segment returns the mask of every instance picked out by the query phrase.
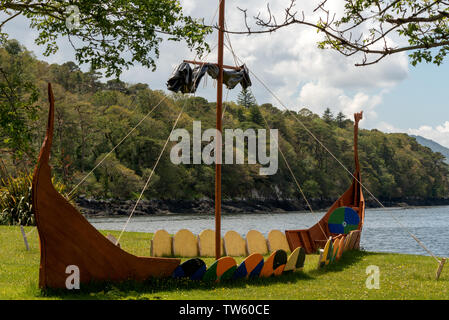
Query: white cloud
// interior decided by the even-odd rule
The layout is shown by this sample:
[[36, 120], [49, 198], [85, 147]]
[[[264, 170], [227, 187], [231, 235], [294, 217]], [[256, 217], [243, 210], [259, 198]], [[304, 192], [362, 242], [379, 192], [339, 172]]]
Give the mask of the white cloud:
[[376, 127], [380, 130], [384, 132], [391, 133], [406, 133], [410, 135], [418, 135], [423, 137], [434, 141], [448, 148], [449, 148], [449, 121], [446, 121], [442, 124], [434, 127], [427, 125], [423, 125], [418, 128], [414, 128], [402, 129], [396, 127], [386, 122], [382, 122], [378, 123]]
[[196, 7], [196, 1], [194, 0], [182, 0], [182, 6], [185, 13], [191, 15], [193, 14], [194, 10]]
[[[408, 59], [406, 54], [400, 54], [389, 57], [377, 64], [365, 67], [354, 67], [355, 63], [361, 61], [357, 57], [349, 58], [329, 50], [321, 50], [317, 48], [317, 43], [321, 38], [313, 28], [292, 25], [269, 35], [254, 35], [250, 36], [230, 35], [234, 49], [239, 56], [289, 108], [298, 110], [303, 107], [307, 107], [315, 112], [320, 113], [327, 107], [331, 108], [334, 113], [341, 111], [349, 116], [356, 111], [364, 110], [367, 118], [373, 121], [377, 116], [375, 109], [382, 101], [383, 95], [408, 76]], [[243, 19], [241, 12], [227, 5], [228, 20], [233, 21], [231, 30], [244, 30]], [[267, 101], [279, 105], [254, 78], [253, 80], [253, 90], [259, 102]], [[259, 11], [265, 12], [265, 8], [251, 9], [260, 7], [260, 1], [251, 0], [244, 3], [244, 8], [248, 8], [248, 17], [256, 16]], [[315, 18], [310, 12], [317, 6], [314, 1], [298, 3], [298, 11], [304, 10], [307, 17]], [[281, 1], [274, 3], [270, 3], [272, 11], [280, 11], [288, 5], [289, 1]], [[331, 2], [335, 8], [341, 8], [342, 0]]]
[[378, 123], [376, 129], [377, 129], [383, 132], [390, 133], [404, 133], [407, 131], [403, 129], [400, 129], [389, 123], [382, 121]]
[[446, 147], [449, 148], [449, 121], [446, 121], [441, 125], [436, 126], [435, 128], [430, 126], [425, 125], [421, 126], [417, 129], [407, 129], [407, 133], [415, 135], [419, 135], [425, 138], [433, 140]]
[[371, 95], [360, 91], [352, 95], [347, 94], [343, 89], [330, 86], [327, 86], [319, 81], [318, 83], [310, 82], [303, 86], [298, 98], [298, 105], [304, 106], [321, 115], [328, 106], [336, 114], [338, 110], [349, 116], [356, 112], [364, 111], [364, 118], [361, 124], [365, 124], [369, 119], [368, 123], [371, 123], [377, 119], [377, 114], [375, 109], [382, 101], [382, 93]]
[[[291, 109], [299, 109], [305, 106], [320, 114], [328, 106], [336, 113], [340, 110], [349, 116], [355, 111], [364, 110], [367, 119], [376, 120], [376, 108], [382, 101], [383, 95], [408, 76], [408, 59], [405, 53], [393, 55], [374, 65], [365, 67], [354, 67], [357, 57], [349, 58], [329, 50], [319, 50], [316, 42], [322, 38], [314, 29], [302, 26], [290, 26], [271, 34], [257, 35], [229, 35], [236, 53], [261, 80]], [[193, 59], [195, 54], [189, 51], [184, 42], [162, 42], [160, 49], [160, 57], [157, 63], [158, 68], [155, 73], [138, 65], [124, 71], [122, 76], [123, 80], [131, 83], [144, 82], [154, 89], [166, 89], [165, 84], [174, 67], [184, 59]], [[243, 2], [235, 0], [227, 0], [226, 5], [226, 18], [228, 29], [240, 31], [245, 30], [245, 26], [242, 13], [237, 7], [248, 9], [249, 22], [253, 22], [252, 17], [261, 12], [263, 17], [266, 12], [266, 1], [250, 0]], [[211, 23], [211, 18], [215, 17], [214, 25], [218, 17], [217, 12], [219, 1], [202, 1], [180, 0], [185, 12], [199, 18], [204, 18], [206, 23]], [[33, 43], [36, 33], [22, 27], [27, 24], [22, 20], [8, 24], [8, 31], [37, 54], [41, 60], [43, 48], [37, 46]], [[59, 63], [69, 60], [74, 60], [74, 52], [66, 40], [62, 38], [59, 54], [44, 60]], [[270, 102], [279, 105], [253, 76], [253, 91], [259, 103]], [[297, 2], [298, 13], [304, 10], [305, 16], [313, 21], [319, 17], [312, 12], [322, 0]], [[284, 9], [290, 4], [289, 0], [280, 0], [275, 2], [270, 2], [271, 10], [281, 17]], [[201, 89], [197, 94], [214, 101], [216, 96], [213, 88], [210, 84], [208, 89]], [[328, 4], [339, 14], [342, 14], [343, 0], [335, 0]], [[225, 49], [225, 63], [234, 64], [231, 53]], [[209, 39], [212, 48], [216, 43], [216, 31]], [[216, 51], [210, 54], [207, 60], [212, 61], [216, 60]], [[239, 88], [230, 93], [229, 99], [235, 99]]]
[[[321, 115], [327, 106], [335, 113], [341, 111], [349, 117], [355, 112], [363, 110], [365, 115], [362, 125], [367, 128], [375, 128], [387, 132], [402, 132], [419, 135], [449, 147], [449, 119], [442, 119], [442, 125], [423, 125], [417, 128], [401, 129], [379, 119], [377, 110], [391, 90], [409, 76], [408, 59], [406, 53], [391, 55], [377, 64], [364, 67], [354, 67], [355, 62], [361, 61], [357, 57], [347, 58], [333, 51], [318, 49], [316, 45], [321, 36], [313, 29], [301, 26], [290, 26], [271, 34], [259, 35], [229, 35], [234, 51], [248, 66], [283, 102], [289, 108], [298, 110], [304, 106]], [[196, 55], [189, 51], [184, 42], [162, 42], [156, 73], [137, 65], [123, 72], [122, 80], [132, 83], [141, 82], [146, 83], [153, 89], [166, 89], [165, 83], [175, 67], [184, 59], [193, 59]], [[25, 27], [29, 22], [24, 18], [17, 18], [5, 25], [5, 31], [35, 52], [38, 58], [53, 63], [62, 63], [69, 60], [74, 60], [74, 52], [66, 39], [57, 40], [60, 47], [58, 54], [50, 57], [42, 57], [44, 48], [33, 43], [38, 32]], [[226, 18], [228, 29], [238, 31], [246, 30], [242, 13], [237, 7], [248, 9], [249, 21], [260, 12], [266, 12], [266, 1], [250, 0], [243, 2], [235, 0], [226, 0]], [[204, 19], [206, 23], [215, 24], [218, 18], [217, 9], [219, 1], [205, 1], [181, 0], [185, 13]], [[270, 102], [280, 107], [278, 103], [253, 76], [253, 85], [252, 89], [259, 103]], [[298, 2], [298, 12], [304, 10], [306, 17], [312, 17], [312, 11], [321, 0]], [[211, 101], [215, 101], [216, 95], [212, 82], [208, 80], [208, 88], [201, 86], [197, 94], [205, 97]], [[272, 11], [281, 14], [283, 9], [289, 4], [290, 0], [270, 2]], [[341, 14], [343, 0], [335, 0], [328, 3]], [[232, 55], [225, 48], [225, 64], [235, 64]], [[212, 48], [217, 43], [217, 32], [209, 37], [209, 42]], [[229, 94], [229, 100], [234, 100], [239, 92], [238, 87]], [[206, 61], [216, 61], [216, 50], [207, 57]], [[392, 43], [401, 41], [394, 35], [388, 42]], [[400, 127], [407, 128], [402, 122]], [[211, 22], [211, 17], [215, 17], [215, 21]]]

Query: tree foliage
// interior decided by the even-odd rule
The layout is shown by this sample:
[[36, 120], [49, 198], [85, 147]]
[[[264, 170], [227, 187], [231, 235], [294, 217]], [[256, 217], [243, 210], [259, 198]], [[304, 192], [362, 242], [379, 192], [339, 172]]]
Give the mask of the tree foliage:
[[79, 64], [87, 63], [95, 70], [105, 69], [106, 76], [114, 75], [118, 77], [124, 69], [137, 63], [155, 70], [155, 61], [159, 56], [159, 46], [163, 39], [174, 41], [185, 41], [189, 48], [196, 50], [200, 54], [208, 47], [203, 38], [210, 30], [198, 20], [183, 14], [179, 1], [167, 0], [130, 0], [126, 1], [118, 0], [85, 0], [74, 2], [60, 0], [39, 2], [23, 0], [1, 0], [0, 5], [0, 10], [8, 15], [0, 24], [0, 34], [4, 37], [8, 36], [2, 30], [5, 24], [20, 15], [27, 17], [30, 21], [30, 26], [40, 33], [35, 40], [37, 44], [45, 46], [45, 55], [52, 55], [58, 50], [57, 39], [61, 37], [66, 37], [75, 50], [75, 54]]
[[[320, 48], [326, 48], [334, 50], [346, 56], [352, 56], [360, 53], [362, 56], [356, 66], [375, 64], [389, 55], [408, 51], [413, 65], [425, 61], [440, 65], [449, 51], [449, 2], [437, 0], [345, 0], [341, 10], [335, 8], [333, 1], [317, 0], [317, 5], [313, 13], [308, 15], [302, 9], [297, 7], [297, 0], [290, 0], [290, 4], [280, 16], [273, 14], [268, 4], [266, 14], [262, 15], [259, 13], [255, 18], [255, 25], [260, 28], [254, 30], [247, 18], [247, 10], [243, 10], [247, 31], [233, 33], [270, 33], [285, 27], [303, 25], [314, 28], [325, 37], [317, 43]], [[394, 37], [400, 38], [398, 42]]]
[[[197, 96], [167, 95], [142, 84], [131, 84], [119, 82], [101, 83], [95, 73], [79, 71], [75, 63], [55, 64], [50, 65], [25, 55], [18, 57], [26, 62], [32, 83], [40, 92], [37, 104], [45, 107], [38, 111], [36, 120], [24, 118], [25, 125], [30, 131], [30, 154], [16, 154], [16, 148], [2, 146], [1, 159], [13, 174], [18, 167], [9, 155], [22, 159], [28, 172], [32, 171], [45, 131], [47, 115], [46, 83], [52, 82], [56, 101], [55, 126], [51, 160], [55, 177], [67, 186], [69, 192], [158, 102], [165, 98], [160, 105], [77, 189], [76, 194], [90, 197], [132, 199], [139, 194], [159, 155], [182, 105], [186, 103], [185, 112], [180, 119], [178, 127], [187, 129], [192, 136], [192, 121], [201, 121], [202, 131], [215, 127], [216, 113], [215, 104]], [[438, 198], [449, 197], [449, 168], [442, 155], [418, 144], [415, 139], [404, 134], [386, 134], [376, 130], [360, 130], [359, 147], [363, 183], [379, 199]], [[291, 115], [268, 103], [246, 108], [234, 102], [227, 102], [222, 128], [258, 129], [267, 127], [263, 118], [267, 119], [270, 128], [279, 129], [279, 144], [290, 166], [308, 198], [335, 199], [351, 184], [351, 177], [303, 128]], [[173, 164], [165, 152], [143, 197], [147, 199], [191, 199], [214, 198], [214, 165]], [[223, 199], [248, 199], [256, 197], [274, 199], [302, 199], [283, 159], [279, 155], [279, 170], [273, 176], [259, 176], [259, 165], [223, 164]], [[353, 123], [346, 114], [325, 118], [304, 108], [294, 114], [350, 170], [354, 170], [353, 145]], [[3, 47], [1, 51], [7, 60], [11, 56]], [[170, 150], [175, 143], [171, 141], [166, 150]]]
[[328, 108], [330, 107], [326, 108], [324, 112], [322, 117], [324, 121], [328, 123], [329, 124], [333, 122], [334, 120], [334, 116], [330, 108]]
[[337, 123], [340, 128], [343, 128], [345, 124], [346, 116], [340, 111], [337, 115], [335, 119]]
[[[6, 172], [2, 172], [3, 178], [0, 179], [0, 225], [35, 225], [36, 221], [32, 209], [32, 181], [33, 177], [31, 173], [21, 172], [15, 177], [9, 176]], [[64, 194], [65, 190], [65, 186], [60, 182], [53, 179], [53, 184], [59, 193]], [[73, 198], [67, 197], [68, 200], [73, 203]]]
[[250, 107], [257, 105], [256, 100], [250, 89], [246, 88], [242, 88], [237, 98], [237, 103], [238, 103], [246, 108], [252, 108]]
[[32, 72], [33, 66], [31, 53], [27, 51], [15, 40], [11, 40], [4, 43], [4, 46], [0, 50], [0, 148], [8, 149], [20, 157], [24, 153], [30, 152], [31, 132], [29, 125], [31, 121], [36, 120], [39, 107], [36, 102], [38, 98], [38, 91], [33, 80], [34, 76]]

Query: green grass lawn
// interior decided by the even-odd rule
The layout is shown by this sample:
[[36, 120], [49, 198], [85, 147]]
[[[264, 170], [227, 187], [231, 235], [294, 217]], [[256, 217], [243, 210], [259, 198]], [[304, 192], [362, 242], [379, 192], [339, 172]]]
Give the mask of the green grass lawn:
[[[439, 282], [434, 279], [437, 265], [434, 259], [430, 257], [411, 255], [364, 252], [345, 252], [341, 260], [321, 270], [317, 270], [318, 255], [307, 255], [304, 271], [265, 279], [242, 280], [219, 283], [208, 283], [184, 280], [162, 279], [150, 280], [144, 283], [100, 284], [86, 286], [74, 291], [42, 291], [38, 289], [39, 249], [38, 236], [36, 230], [29, 234], [30, 251], [26, 251], [19, 227], [0, 226], [0, 299], [173, 299], [224, 299], [228, 300], [287, 299], [449, 299], [449, 265], [444, 269]], [[121, 241], [122, 248], [131, 253], [142, 256], [148, 256], [151, 234], [130, 232], [123, 235]], [[371, 265], [378, 266], [380, 270], [380, 289], [367, 289], [365, 284], [367, 277], [366, 268]], [[205, 262], [209, 265], [213, 262], [214, 258], [204, 258]], [[110, 233], [117, 236], [118, 232], [110, 231], [103, 234]], [[237, 262], [243, 261], [242, 257], [236, 258]], [[33, 228], [25, 228], [26, 232], [30, 232]]]

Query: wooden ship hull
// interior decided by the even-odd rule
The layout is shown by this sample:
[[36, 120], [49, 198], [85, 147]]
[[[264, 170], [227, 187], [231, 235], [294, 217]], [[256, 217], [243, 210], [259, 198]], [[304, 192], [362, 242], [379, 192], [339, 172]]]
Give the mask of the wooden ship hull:
[[[82, 283], [110, 281], [115, 282], [130, 280], [143, 281], [152, 277], [173, 277], [175, 269], [179, 271], [180, 259], [152, 257], [138, 257], [128, 253], [105, 237], [90, 224], [77, 209], [56, 191], [52, 183], [49, 161], [53, 136], [54, 122], [54, 97], [49, 83], [48, 92], [50, 107], [46, 134], [34, 173], [32, 185], [32, 205], [40, 241], [40, 258], [39, 288], [68, 288], [67, 282], [76, 266]], [[344, 207], [344, 218], [348, 208], [353, 218], [350, 227], [359, 233], [356, 237], [350, 236], [352, 248], [358, 248], [364, 220], [365, 203], [363, 197], [357, 145], [358, 123], [362, 117], [361, 113], [355, 115], [354, 138], [355, 170], [351, 187], [335, 202], [319, 222], [307, 230], [288, 230], [284, 232], [291, 252], [301, 246], [306, 253], [314, 253], [333, 238], [341, 238], [350, 229], [344, 228], [345, 232], [334, 233], [342, 225], [341, 221], [337, 221], [338, 228], [334, 228], [335, 223], [334, 214], [339, 208]], [[221, 0], [219, 6], [218, 59], [215, 65], [218, 69], [217, 78], [217, 96], [216, 129], [222, 133], [222, 98], [224, 68], [234, 68], [223, 65], [224, 31], [224, 16], [225, 0]], [[215, 256], [217, 261], [231, 261], [233, 265], [232, 259], [221, 258], [221, 164], [216, 160], [215, 170]], [[221, 141], [217, 140], [217, 149], [221, 149]], [[333, 218], [332, 231], [329, 222]], [[249, 78], [247, 85], [251, 85]]]
[[49, 161], [53, 135], [54, 117], [54, 99], [50, 84], [48, 84], [48, 91], [50, 106], [46, 136], [43, 143], [33, 177], [32, 188], [33, 211], [35, 216], [40, 242], [40, 256], [39, 288], [66, 288], [66, 281], [69, 276], [66, 272], [68, 266], [78, 266], [80, 277], [80, 283], [88, 283], [94, 281], [122, 281], [131, 279], [141, 281], [153, 277], [166, 277], [171, 276], [181, 259], [145, 257], [138, 257], [126, 252], [114, 244], [93, 227], [68, 201], [55, 190], [52, 183]]
[[[144, 257], [138, 257], [126, 252], [109, 240], [98, 231], [85, 219], [81, 213], [56, 191], [52, 183], [49, 161], [53, 136], [54, 116], [54, 99], [50, 83], [48, 93], [50, 105], [46, 135], [42, 146], [34, 173], [32, 188], [33, 211], [36, 219], [40, 242], [40, 258], [39, 288], [66, 288], [66, 281], [69, 276], [67, 267], [75, 266], [79, 269], [80, 283], [108, 281], [118, 282], [128, 280], [143, 281], [152, 277], [170, 277], [180, 263], [180, 259], [170, 258]], [[342, 235], [329, 232], [328, 219], [336, 209], [342, 207], [349, 207], [355, 210], [359, 217], [358, 232], [362, 230], [364, 219], [365, 203], [362, 191], [357, 145], [358, 123], [361, 118], [361, 114], [355, 114], [354, 147], [356, 168], [352, 185], [331, 207], [321, 220], [316, 224], [307, 230], [286, 230], [285, 233], [291, 252], [298, 247], [303, 247], [307, 254], [315, 253], [320, 248], [324, 246], [329, 237], [336, 238]], [[358, 247], [359, 235], [353, 247]]]
[[[335, 238], [341, 235], [330, 232], [328, 221], [331, 215], [337, 208], [344, 207], [352, 208], [357, 214], [359, 218], [359, 223], [357, 229], [359, 233], [361, 233], [363, 227], [365, 212], [365, 203], [361, 181], [360, 165], [358, 155], [358, 124], [362, 117], [362, 112], [354, 114], [354, 153], [355, 171], [353, 174], [353, 181], [351, 185], [347, 190], [329, 209], [326, 214], [322, 217], [318, 223], [307, 229], [299, 230], [286, 230], [285, 234], [291, 250], [293, 250], [298, 247], [303, 247], [307, 254], [315, 253], [319, 248], [323, 248], [327, 241], [330, 237]], [[358, 236], [355, 247], [359, 248], [360, 239], [360, 235]]]
[[[327, 241], [330, 237], [335, 238], [341, 235], [340, 234], [330, 233], [328, 225], [328, 221], [330, 216], [337, 208], [344, 207], [352, 208], [359, 216], [360, 222], [357, 230], [361, 232], [363, 226], [365, 209], [365, 203], [359, 180], [360, 182], [360, 175], [355, 175], [356, 178], [349, 189], [332, 205], [325, 215], [321, 218], [319, 222], [307, 229], [299, 230], [286, 230], [285, 233], [290, 249], [293, 250], [298, 247], [304, 248], [307, 254], [316, 253], [319, 248], [323, 248]], [[355, 247], [359, 247], [360, 237], [358, 237]]]

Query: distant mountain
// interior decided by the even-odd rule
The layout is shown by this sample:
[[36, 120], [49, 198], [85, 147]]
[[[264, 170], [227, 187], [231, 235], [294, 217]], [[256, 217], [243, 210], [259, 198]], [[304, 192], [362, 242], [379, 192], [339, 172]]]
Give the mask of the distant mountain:
[[409, 136], [416, 138], [417, 142], [424, 146], [428, 147], [434, 152], [438, 152], [444, 155], [446, 158], [445, 162], [449, 164], [449, 148], [447, 148], [443, 146], [432, 140], [425, 138], [421, 136], [411, 135]]

